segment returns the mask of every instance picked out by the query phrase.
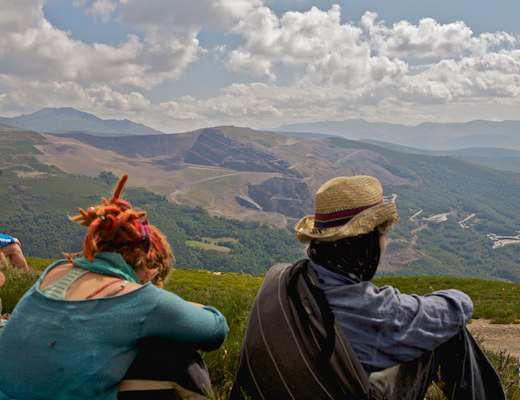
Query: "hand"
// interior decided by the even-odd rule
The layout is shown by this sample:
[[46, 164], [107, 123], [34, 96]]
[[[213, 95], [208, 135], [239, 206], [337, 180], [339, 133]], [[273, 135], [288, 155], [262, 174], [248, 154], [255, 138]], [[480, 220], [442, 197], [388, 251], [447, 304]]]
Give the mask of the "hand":
[[21, 242], [16, 238], [12, 238], [14, 239], [14, 243], [20, 245], [18, 246], [22, 247], [21, 244]]

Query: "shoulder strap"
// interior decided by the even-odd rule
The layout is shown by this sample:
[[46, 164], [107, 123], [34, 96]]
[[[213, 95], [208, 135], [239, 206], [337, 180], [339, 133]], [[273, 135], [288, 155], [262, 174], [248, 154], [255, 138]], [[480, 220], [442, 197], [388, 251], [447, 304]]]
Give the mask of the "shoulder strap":
[[68, 273], [59, 280], [50, 285], [45, 288], [40, 290], [42, 292], [49, 297], [57, 299], [64, 300], [65, 298], [65, 294], [74, 281], [75, 281], [90, 271], [77, 267], [73, 267]]
[[[125, 280], [121, 279], [116, 279], [104, 285], [96, 290], [86, 297], [84, 298], [86, 299], [90, 299], [94, 297], [110, 286], [118, 282], [122, 282]], [[128, 282], [127, 280], [126, 282]]]

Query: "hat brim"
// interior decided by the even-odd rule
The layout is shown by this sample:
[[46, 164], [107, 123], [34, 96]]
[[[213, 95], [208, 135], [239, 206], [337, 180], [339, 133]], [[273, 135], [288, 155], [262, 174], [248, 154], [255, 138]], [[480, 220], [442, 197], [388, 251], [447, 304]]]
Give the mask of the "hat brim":
[[336, 241], [348, 237], [356, 236], [368, 233], [378, 226], [384, 224], [393, 224], [399, 220], [395, 203], [388, 203], [372, 207], [358, 214], [345, 224], [337, 227], [322, 229], [318, 229], [314, 227], [315, 219], [313, 215], [303, 217], [298, 223], [295, 228], [297, 238], [304, 244], [313, 240], [324, 241]]

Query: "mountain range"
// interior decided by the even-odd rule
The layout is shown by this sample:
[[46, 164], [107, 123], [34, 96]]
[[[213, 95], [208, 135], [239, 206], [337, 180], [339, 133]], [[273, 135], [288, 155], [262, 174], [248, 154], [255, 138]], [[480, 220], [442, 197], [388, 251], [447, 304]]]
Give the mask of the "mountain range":
[[157, 134], [162, 134], [163, 132], [153, 129], [144, 125], [127, 120], [101, 119], [91, 114], [79, 111], [73, 108], [44, 108], [33, 113], [10, 118], [0, 117], [0, 124], [35, 131], [59, 134], [70, 133], [86, 133], [94, 135], [105, 136], [140, 135]]
[[[103, 137], [79, 133], [51, 134], [6, 127], [0, 129], [0, 139], [3, 145], [0, 149], [0, 223], [9, 224], [48, 212], [70, 213], [74, 207], [97, 198], [102, 191], [97, 176], [130, 174], [130, 184], [148, 190], [140, 199], [160, 194], [171, 203], [205, 208], [213, 216], [263, 222], [275, 227], [291, 229], [299, 218], [313, 211], [313, 194], [324, 181], [338, 175], [368, 174], [380, 178], [389, 200], [397, 201], [401, 222], [392, 231], [382, 269], [385, 274], [421, 274], [475, 276], [520, 281], [520, 242], [517, 231], [520, 224], [517, 201], [520, 196], [520, 175], [510, 171], [501, 171], [456, 157], [461, 155], [428, 154], [387, 144], [347, 140], [339, 137], [316, 137], [309, 139], [231, 126], [219, 126], [184, 133]], [[515, 152], [493, 149], [467, 150], [472, 155], [494, 155], [496, 160], [518, 156]], [[216, 249], [209, 244], [217, 239], [200, 237], [194, 245]], [[159, 219], [171, 214], [167, 206], [157, 203]], [[234, 259], [232, 253], [219, 256], [221, 260]], [[192, 225], [187, 218], [184, 229]]]
[[[321, 139], [331, 136], [337, 136], [352, 140], [375, 140], [425, 150], [437, 150], [444, 151], [484, 147], [520, 150], [520, 121], [493, 121], [479, 120], [455, 123], [424, 123], [414, 126], [399, 124], [369, 122], [360, 118], [341, 121], [326, 121], [286, 125], [272, 130], [277, 133], [285, 136], [309, 139]], [[34, 113], [11, 118], [0, 118], [0, 124], [41, 132], [60, 134], [82, 133], [99, 136], [151, 135], [164, 133], [141, 124], [126, 120], [101, 119], [94, 115], [71, 108], [44, 108]]]
[[292, 135], [304, 135], [303, 137], [318, 133], [338, 136], [353, 140], [370, 139], [423, 149], [438, 150], [451, 150], [464, 148], [487, 147], [513, 149], [520, 150], [520, 121], [496, 121], [476, 120], [468, 122], [454, 123], [424, 123], [414, 126], [385, 123], [374, 123], [358, 119], [340, 121], [328, 121], [309, 123], [285, 125], [274, 130], [278, 132], [287, 132]]

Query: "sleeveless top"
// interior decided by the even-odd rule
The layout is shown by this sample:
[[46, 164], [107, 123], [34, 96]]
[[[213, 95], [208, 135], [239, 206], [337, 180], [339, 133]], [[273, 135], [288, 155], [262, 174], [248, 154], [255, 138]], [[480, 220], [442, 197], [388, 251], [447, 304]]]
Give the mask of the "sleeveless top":
[[59, 280], [55, 282], [43, 289], [40, 289], [40, 291], [49, 297], [60, 300], [65, 300], [65, 294], [72, 284], [78, 279], [90, 271], [77, 267], [73, 267], [66, 275]]

